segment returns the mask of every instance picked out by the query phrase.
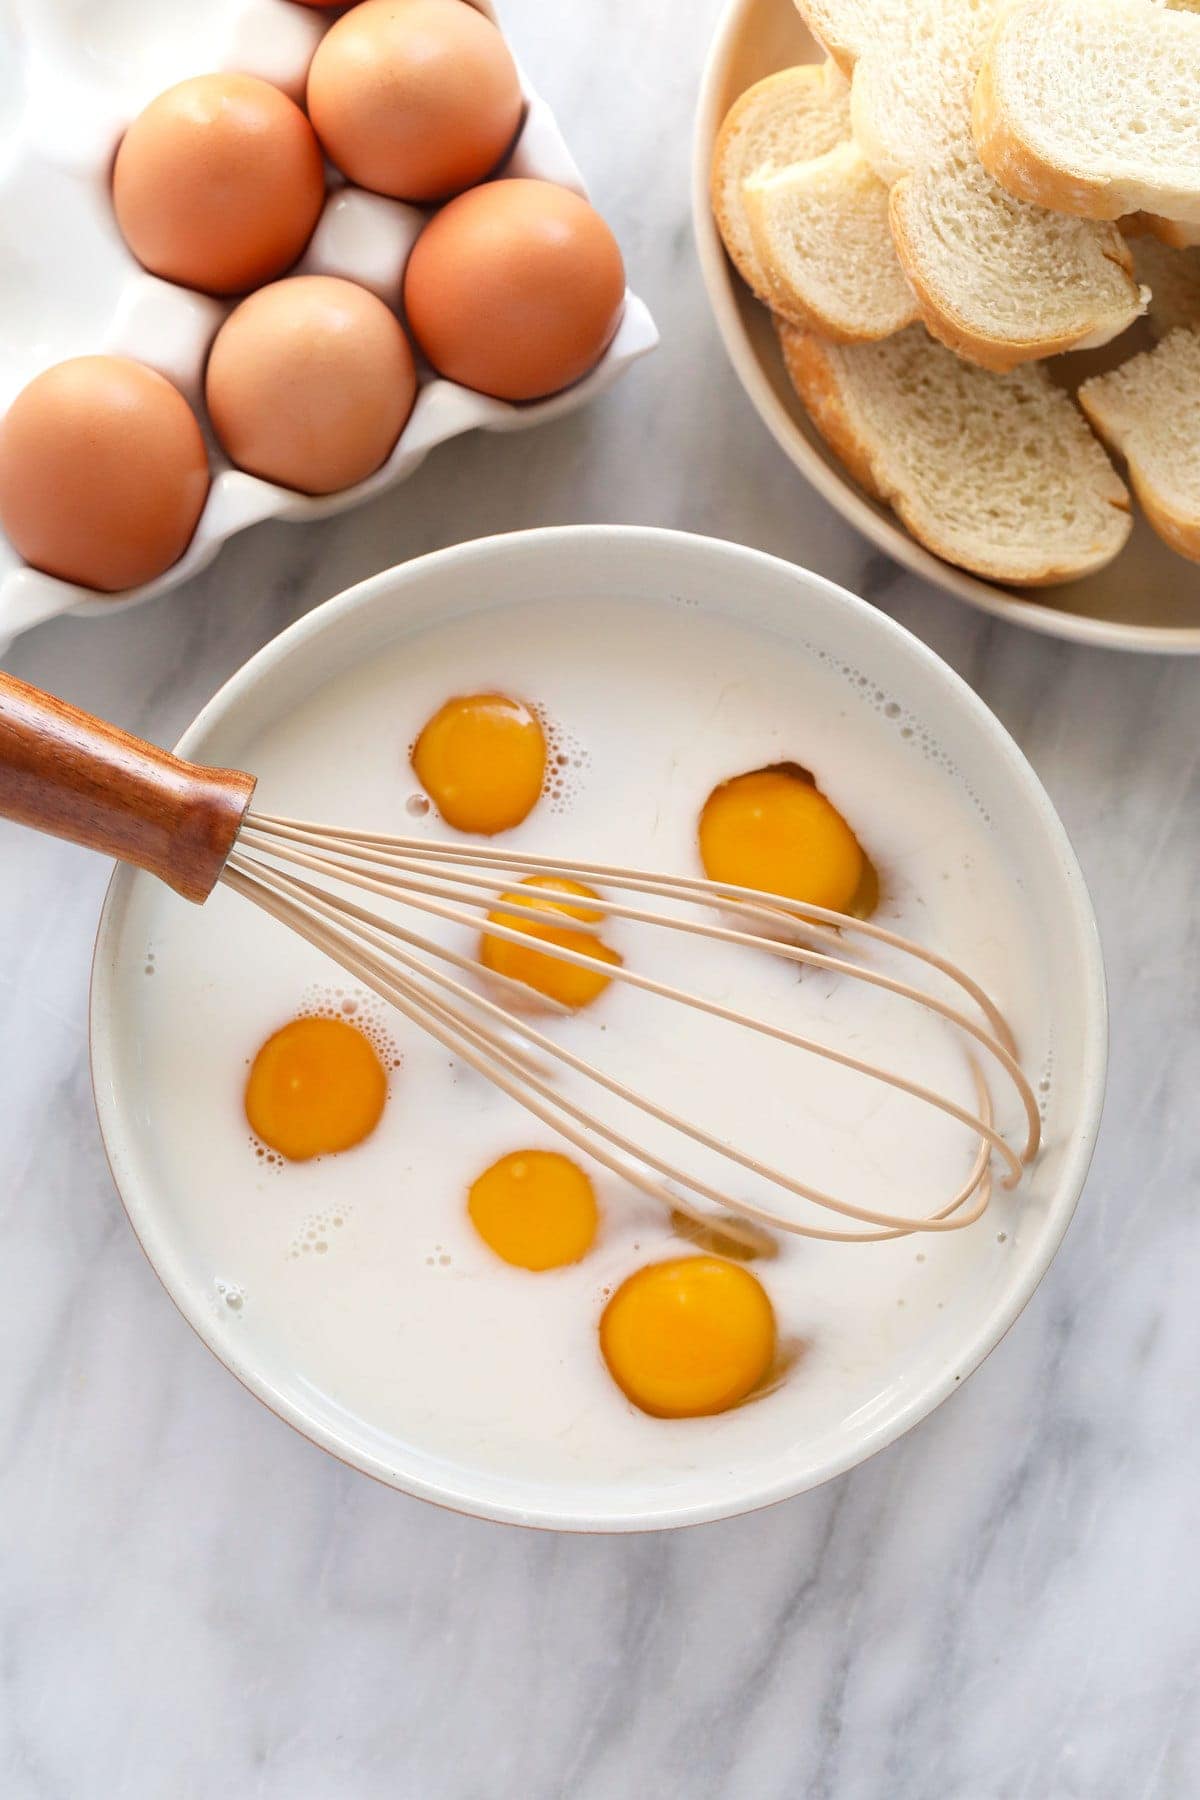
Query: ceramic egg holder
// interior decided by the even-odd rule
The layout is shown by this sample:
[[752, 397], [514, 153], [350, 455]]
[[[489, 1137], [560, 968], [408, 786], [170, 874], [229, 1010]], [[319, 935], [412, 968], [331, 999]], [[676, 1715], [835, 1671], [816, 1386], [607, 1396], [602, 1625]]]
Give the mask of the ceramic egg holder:
[[[627, 291], [622, 323], [601, 362], [578, 384], [543, 401], [517, 405], [477, 394], [418, 366], [420, 384], [413, 412], [387, 461], [365, 481], [331, 495], [312, 498], [235, 469], [214, 441], [203, 410], [203, 372], [211, 340], [236, 301], [217, 299], [161, 280], [142, 269], [122, 242], [112, 210], [109, 177], [116, 146], [128, 122], [161, 90], [190, 75], [230, 68], [261, 76], [302, 101], [307, 68], [318, 40], [334, 16], [283, 0], [241, 0], [197, 42], [196, 7], [163, 3], [143, 43], [122, 26], [118, 9], [92, 8], [77, 25], [65, 0], [39, 0], [13, 46], [0, 41], [0, 57], [18, 77], [20, 122], [0, 182], [0, 257], [15, 276], [0, 294], [0, 412], [41, 369], [71, 356], [100, 352], [127, 355], [156, 369], [177, 385], [198, 414], [208, 445], [213, 482], [196, 531], [183, 557], [154, 581], [109, 597], [29, 568], [0, 534], [0, 652], [19, 632], [66, 611], [95, 617], [153, 598], [203, 569], [230, 536], [264, 519], [313, 520], [344, 510], [406, 479], [434, 447], [468, 430], [518, 431], [572, 411], [612, 384], [628, 364], [654, 347], [658, 334], [645, 304]], [[346, 185], [329, 169], [327, 198], [317, 228], [295, 272], [335, 275], [360, 283], [395, 308], [408, 255], [428, 215], [421, 209]], [[544, 179], [587, 193], [551, 111], [519, 71], [526, 108], [520, 135], [503, 173]], [[494, 20], [488, 0], [470, 0]]]

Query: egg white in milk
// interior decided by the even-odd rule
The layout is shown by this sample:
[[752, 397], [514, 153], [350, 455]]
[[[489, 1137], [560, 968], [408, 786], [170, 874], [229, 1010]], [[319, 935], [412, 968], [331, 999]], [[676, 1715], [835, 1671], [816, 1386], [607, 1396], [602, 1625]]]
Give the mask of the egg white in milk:
[[[336, 1158], [266, 1167], [250, 1141], [241, 1099], [249, 1060], [266, 1037], [307, 1005], [357, 998], [352, 983], [307, 946], [224, 890], [198, 910], [143, 882], [127, 923], [148, 957], [139, 1010], [141, 1090], [136, 1097], [154, 1171], [188, 1267], [207, 1270], [211, 1305], [247, 1357], [291, 1369], [316, 1406], [360, 1420], [384, 1464], [414, 1448], [443, 1465], [548, 1485], [648, 1483], [664, 1494], [712, 1461], [782, 1471], [789, 1454], [889, 1405], [918, 1346], [955, 1336], [1002, 1283], [1021, 1198], [999, 1194], [980, 1223], [962, 1232], [853, 1247], [783, 1238], [777, 1258], [754, 1265], [772, 1300], [792, 1365], [774, 1392], [718, 1417], [663, 1422], [638, 1413], [607, 1376], [596, 1331], [607, 1296], [636, 1267], [685, 1249], [659, 1208], [603, 1169], [592, 1170], [602, 1217], [594, 1249], [575, 1266], [534, 1274], [502, 1264], [472, 1230], [466, 1189], [493, 1160], [516, 1148], [561, 1147], [555, 1135], [396, 1015], [368, 1008], [399, 1057], [381, 1124], [364, 1144]], [[422, 629], [322, 688], [244, 748], [261, 810], [437, 839], [455, 835], [418, 803], [408, 750], [421, 726], [450, 695], [498, 690], [538, 706], [559, 748], [557, 786], [501, 844], [519, 850], [698, 874], [697, 815], [721, 779], [783, 760], [804, 764], [853, 828], [881, 876], [880, 921], [956, 958], [995, 995], [1013, 1023], [1027, 1068], [1038, 1069], [1049, 1051], [1036, 934], [988, 822], [923, 727], [871, 684], [794, 641], [685, 607], [616, 601], [556, 607], [539, 603], [483, 609]], [[930, 1211], [958, 1188], [973, 1149], [961, 1128], [875, 1084], [768, 1040], [751, 1038], [614, 981], [592, 1008], [544, 1028], [637, 1086], [806, 1181], [871, 1206]], [[613, 922], [604, 934], [631, 966], [787, 1023], [969, 1101], [962, 1047], [941, 1024], [862, 984], [737, 949]], [[438, 924], [431, 933], [473, 953], [473, 934]], [[1011, 1100], [997, 1081], [1002, 1125], [1015, 1122]]]

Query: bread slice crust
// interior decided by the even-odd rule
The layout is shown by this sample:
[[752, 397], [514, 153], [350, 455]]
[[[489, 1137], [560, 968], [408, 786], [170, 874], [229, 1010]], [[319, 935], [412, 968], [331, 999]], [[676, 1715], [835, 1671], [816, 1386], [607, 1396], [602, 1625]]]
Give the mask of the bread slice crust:
[[[982, 57], [972, 102], [972, 130], [981, 162], [1010, 194], [1048, 208], [1093, 220], [1113, 220], [1138, 211], [1158, 215], [1169, 232], [1200, 225], [1200, 132], [1181, 128], [1175, 107], [1195, 108], [1195, 93], [1200, 90], [1200, 18], [1189, 10], [1148, 4], [1146, 0], [1018, 0], [999, 15]], [[1134, 44], [1141, 60], [1130, 73], [1129, 93], [1113, 98], [1113, 63], [1123, 61]]]
[[[852, 73], [851, 112], [855, 137], [880, 176], [891, 184], [890, 220], [896, 250], [928, 330], [959, 354], [995, 371], [1111, 340], [1138, 318], [1144, 302], [1120, 233], [1111, 223], [1077, 222], [1068, 228], [1041, 209], [1013, 201], [981, 167], [970, 131], [974, 67], [1001, 0], [798, 0], [797, 7], [816, 36]], [[971, 201], [948, 232], [949, 200]]]
[[[780, 321], [778, 330], [786, 372], [818, 431], [858, 484], [873, 498], [890, 505], [913, 536], [934, 554], [987, 579], [1023, 587], [1040, 587], [1080, 578], [1111, 562], [1128, 538], [1132, 524], [1128, 492], [1071, 399], [1037, 366], [998, 376], [960, 361], [917, 326], [879, 345], [840, 347]], [[1052, 482], [1065, 483], [1064, 464], [1072, 463], [1057, 532], [1048, 518], [1022, 540], [1012, 528], [1013, 515], [1049, 504], [1044, 497]], [[1044, 431], [1042, 455], [1028, 454]], [[1000, 488], [1007, 488], [1007, 506], [996, 502]]]
[[888, 192], [853, 142], [848, 139], [823, 155], [778, 171], [769, 167], [742, 184], [750, 231], [772, 310], [781, 317], [842, 343], [868, 341], [892, 335], [918, 318], [917, 302], [897, 259], [889, 225]]
[[[1095, 287], [1097, 299], [1103, 286], [1112, 286], [1104, 304], [1093, 305], [1086, 320], [1061, 302], [1067, 297], [1057, 291], [1049, 292], [1037, 320], [1018, 314], [1010, 324], [989, 327], [978, 304], [972, 309], [962, 304], [960, 294], [923, 242], [935, 228], [944, 203], [954, 192], [958, 173], [951, 164], [903, 178], [891, 188], [889, 207], [891, 230], [899, 262], [913, 290], [922, 319], [932, 334], [957, 354], [989, 370], [1000, 372], [1070, 351], [1100, 347], [1121, 334], [1144, 309], [1146, 298], [1136, 277], [1133, 255], [1121, 232], [1114, 231], [1097, 244], [1085, 225], [1076, 252], [1080, 259], [1119, 270], [1119, 280], [1107, 285], [1100, 267]], [[987, 204], [1013, 207], [1010, 243], [1014, 251], [1027, 227], [1040, 234], [1041, 229], [1020, 203], [993, 193]], [[1071, 226], [1059, 223], [1053, 230], [1070, 234]], [[974, 172], [964, 171], [964, 176], [975, 181]]]
[[725, 248], [743, 281], [765, 305], [773, 304], [766, 274], [757, 258], [742, 196], [743, 181], [766, 163], [780, 165], [823, 154], [849, 136], [849, 92], [844, 78], [832, 63], [802, 64], [777, 72], [752, 85], [730, 106], [714, 142], [710, 178], [710, 204]]
[[1138, 354], [1107, 375], [1096, 377], [1080, 386], [1078, 400], [1095, 431], [1115, 451], [1125, 458], [1130, 483], [1152, 527], [1171, 549], [1190, 560], [1200, 562], [1200, 362], [1200, 334], [1181, 327], [1168, 333], [1154, 349]]

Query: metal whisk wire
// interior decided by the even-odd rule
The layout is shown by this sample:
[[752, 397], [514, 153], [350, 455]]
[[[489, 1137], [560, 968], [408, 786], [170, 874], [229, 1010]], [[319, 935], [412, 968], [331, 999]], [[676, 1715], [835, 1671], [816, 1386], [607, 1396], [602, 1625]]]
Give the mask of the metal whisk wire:
[[[990, 1199], [993, 1154], [1006, 1165], [1004, 1186], [1014, 1186], [1039, 1147], [1040, 1113], [1003, 1015], [978, 985], [951, 961], [874, 923], [742, 888], [692, 878], [353, 830], [248, 811], [220, 879], [224, 884], [294, 930], [571, 1143], [657, 1201], [711, 1227], [714, 1218], [695, 1199], [721, 1207], [723, 1233], [757, 1250], [769, 1243], [755, 1227], [831, 1241], [860, 1242], [960, 1229], [980, 1218]], [[487, 933], [583, 968], [597, 968], [586, 947], [597, 923], [570, 915], [526, 886], [520, 895], [521, 921], [546, 923], [581, 942], [578, 948], [529, 935], [491, 910], [523, 876], [600, 883], [617, 892], [701, 909], [693, 918], [588, 894], [589, 913], [745, 947], [872, 985], [922, 1007], [963, 1036], [976, 1091], [977, 1113], [897, 1072], [620, 964], [603, 964], [605, 976], [819, 1057], [902, 1092], [955, 1120], [978, 1138], [978, 1150], [963, 1185], [947, 1204], [921, 1216], [887, 1213], [839, 1198], [764, 1163], [622, 1083], [440, 965], [478, 977], [476, 960], [294, 872], [300, 871], [395, 902], [449, 924]], [[564, 1093], [544, 1072], [547, 1059], [571, 1070], [671, 1131], [787, 1193], [866, 1228], [853, 1231], [803, 1222], [714, 1186], [631, 1138]], [[853, 960], [848, 952], [855, 937], [910, 957], [955, 985], [985, 1021], [889, 972]], [[997, 1131], [985, 1063], [1008, 1077], [1025, 1113], [1025, 1138], [1018, 1151]], [[509, 978], [489, 971], [490, 986], [528, 999], [529, 989]]]
[[[960, 1229], [981, 1215], [990, 1197], [992, 1161], [999, 1157], [1011, 1187], [1038, 1149], [1041, 1116], [1003, 1016], [979, 985], [947, 959], [872, 922], [730, 885], [611, 866], [313, 824], [251, 810], [257, 780], [249, 772], [188, 763], [0, 671], [0, 816], [93, 848], [148, 872], [197, 905], [221, 882], [310, 941], [459, 1058], [593, 1158], [663, 1204], [713, 1224], [700, 1201], [722, 1208], [724, 1233], [760, 1248], [773, 1243], [758, 1228], [850, 1242]], [[969, 1131], [978, 1144], [967, 1180], [946, 1203], [914, 1217], [854, 1204], [794, 1178], [630, 1088], [492, 997], [496, 993], [529, 1001], [530, 989], [489, 969], [484, 993], [476, 959], [344, 895], [354, 888], [446, 925], [471, 929], [627, 985], [811, 1055], [926, 1104]], [[596, 921], [609, 917], [785, 959], [914, 1002], [962, 1038], [977, 1094], [976, 1111], [898, 1073], [782, 1026], [587, 952]], [[556, 1065], [723, 1162], [861, 1229], [817, 1225], [777, 1212], [693, 1174], [579, 1103], [551, 1078]], [[1025, 1114], [1024, 1143], [1016, 1150], [997, 1128], [987, 1073], [998, 1071], [1012, 1084]], [[958, 988], [955, 1004], [859, 957], [872, 948], [899, 955]], [[622, 898], [591, 893], [582, 912], [527, 884], [535, 876], [569, 884], [597, 882]], [[552, 925], [552, 936], [529, 936], [521, 925]], [[494, 909], [497, 901], [522, 906], [521, 918]], [[519, 897], [504, 891], [525, 877]]]

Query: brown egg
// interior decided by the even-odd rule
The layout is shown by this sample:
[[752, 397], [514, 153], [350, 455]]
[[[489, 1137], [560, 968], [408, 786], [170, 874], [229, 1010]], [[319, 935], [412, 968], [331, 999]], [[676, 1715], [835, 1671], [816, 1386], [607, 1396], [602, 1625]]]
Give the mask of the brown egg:
[[67, 580], [111, 593], [149, 581], [175, 562], [188, 546], [210, 487], [206, 451], [197, 421], [183, 396], [165, 378], [135, 361], [115, 356], [87, 356], [59, 363], [35, 378], [18, 395], [0, 423], [0, 525], [20, 555], [34, 567]]
[[404, 296], [409, 324], [416, 341], [437, 372], [470, 388], [507, 400], [526, 401], [549, 395], [581, 378], [600, 358], [615, 332], [622, 313], [625, 282], [621, 252], [608, 226], [588, 203], [565, 188], [541, 181], [514, 179], [489, 183], [458, 197], [437, 213], [418, 238], [405, 273]]
[[307, 118], [287, 96], [265, 81], [245, 74], [210, 74], [186, 80], [160, 94], [130, 125], [118, 149], [113, 175], [113, 201], [120, 230], [134, 255], [152, 274], [213, 294], [241, 293], [282, 273], [299, 257], [315, 226], [324, 201], [324, 171], [319, 145]]
[[395, 316], [377, 296], [346, 280], [308, 275], [275, 283], [246, 298], [229, 316], [214, 339], [206, 372], [206, 402], [216, 436], [234, 464], [252, 474], [310, 494], [328, 494], [362, 481], [387, 459], [410, 413], [417, 387], [409, 342]]
[[466, 0], [365, 0], [334, 23], [317, 48], [308, 73], [307, 108], [327, 156], [352, 182], [377, 192], [417, 203], [440, 199], [479, 181], [496, 167], [516, 135], [523, 103], [515, 66], [499, 30]]

